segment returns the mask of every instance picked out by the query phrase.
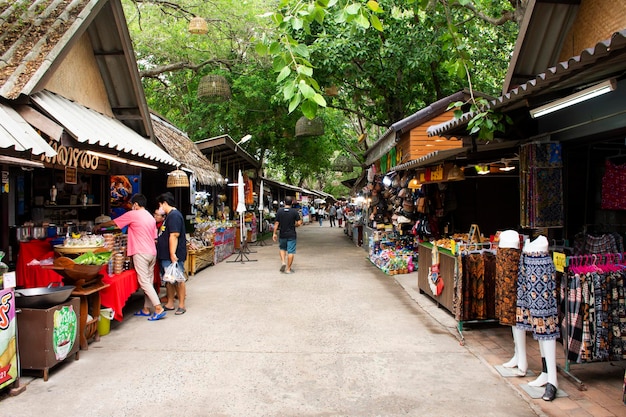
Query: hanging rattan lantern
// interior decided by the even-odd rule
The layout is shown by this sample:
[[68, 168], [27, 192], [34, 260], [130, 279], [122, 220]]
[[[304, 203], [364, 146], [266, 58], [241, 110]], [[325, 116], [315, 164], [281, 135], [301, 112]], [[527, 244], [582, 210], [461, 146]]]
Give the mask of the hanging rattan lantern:
[[323, 122], [320, 118], [309, 119], [304, 116], [297, 121], [295, 129], [295, 136], [297, 137], [316, 136], [320, 136], [324, 134], [324, 127]]
[[351, 157], [344, 155], [339, 155], [333, 162], [331, 166], [333, 171], [340, 172], [346, 172], [348, 173], [353, 171], [355, 164]]
[[200, 81], [198, 88], [198, 97], [216, 100], [230, 100], [231, 96], [231, 91], [228, 82], [224, 76], [214, 74], [210, 74], [203, 77]]
[[191, 19], [189, 23], [188, 30], [190, 33], [195, 34], [203, 35], [208, 33], [208, 26], [207, 22], [204, 18], [200, 17], [195, 17]]
[[187, 175], [183, 170], [177, 169], [169, 173], [168, 172], [167, 185], [166, 183], [167, 188], [180, 188], [189, 187], [190, 183]]

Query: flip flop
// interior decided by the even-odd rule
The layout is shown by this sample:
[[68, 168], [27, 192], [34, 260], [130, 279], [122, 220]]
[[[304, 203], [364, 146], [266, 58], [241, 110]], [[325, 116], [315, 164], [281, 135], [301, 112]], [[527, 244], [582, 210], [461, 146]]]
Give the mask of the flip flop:
[[181, 315], [185, 313], [186, 311], [186, 309], [184, 308], [180, 308], [180, 307], [176, 310], [175, 315]]
[[286, 265], [284, 264], [282, 264], [280, 268], [280, 272], [285, 272]]
[[166, 316], [166, 312], [165, 310], [158, 314], [155, 314], [148, 318], [147, 320], [152, 321], [156, 321], [162, 319]]
[[135, 311], [134, 316], [144, 316], [148, 317], [152, 314], [150, 313], [146, 313], [142, 310], [140, 310], [136, 312]]
[[165, 306], [164, 304], [163, 309], [167, 311], [171, 311], [175, 310], [175, 307], [170, 308]]

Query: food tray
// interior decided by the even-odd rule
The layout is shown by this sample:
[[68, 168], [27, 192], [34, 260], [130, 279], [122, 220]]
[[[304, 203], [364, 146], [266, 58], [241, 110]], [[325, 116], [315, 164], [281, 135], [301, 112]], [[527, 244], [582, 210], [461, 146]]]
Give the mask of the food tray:
[[65, 254], [80, 254], [91, 251], [94, 251], [98, 249], [104, 248], [104, 246], [70, 246], [58, 245], [54, 245], [54, 250], [60, 253]]

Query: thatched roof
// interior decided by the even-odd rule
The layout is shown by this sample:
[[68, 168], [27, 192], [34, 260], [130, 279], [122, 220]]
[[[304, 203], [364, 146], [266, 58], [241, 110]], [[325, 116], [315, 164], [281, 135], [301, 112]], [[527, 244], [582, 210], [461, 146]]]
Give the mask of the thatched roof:
[[179, 161], [187, 168], [193, 172], [199, 183], [207, 185], [217, 185], [223, 182], [223, 178], [210, 162], [195, 145], [189, 138], [187, 134], [178, 129], [169, 122], [161, 117], [151, 113], [151, 117], [156, 138], [171, 156]]

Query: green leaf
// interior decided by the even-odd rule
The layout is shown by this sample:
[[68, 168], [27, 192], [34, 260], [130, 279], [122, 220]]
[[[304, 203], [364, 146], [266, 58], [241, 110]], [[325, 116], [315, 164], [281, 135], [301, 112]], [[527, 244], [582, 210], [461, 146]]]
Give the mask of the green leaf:
[[379, 5], [379, 3], [373, 0], [369, 0], [367, 3], [368, 8], [373, 11], [376, 12], [382, 11]]
[[277, 83], [279, 83], [282, 81], [291, 74], [291, 69], [288, 67], [290, 66], [284, 66], [277, 78]]
[[313, 69], [312, 68], [305, 65], [298, 65], [297, 68], [297, 73], [300, 74], [310, 77], [312, 77], [313, 73]]
[[298, 88], [304, 97], [304, 98], [308, 99], [312, 99], [315, 94], [315, 90], [310, 86], [303, 80], [301, 80], [298, 84]]
[[346, 12], [351, 15], [356, 15], [359, 11], [361, 7], [360, 4], [356, 3], [351, 3], [353, 4], [348, 5], [345, 9]]
[[297, 93], [292, 98], [289, 104], [289, 113], [291, 113], [297, 108], [300, 103], [302, 98], [301, 94]]
[[316, 93], [313, 97], [313, 101], [316, 103], [321, 107], [326, 107], [327, 105], [326, 101], [322, 95], [318, 93]]
[[292, 81], [290, 81], [285, 84], [283, 88], [283, 92], [284, 100], [286, 101], [290, 101], [294, 95], [296, 91], [295, 83]]
[[308, 48], [305, 44], [299, 44], [292, 48], [294, 53], [300, 56], [307, 58], [310, 56], [310, 52]]
[[315, 102], [310, 100], [307, 100], [302, 103], [301, 110], [305, 117], [309, 119], [313, 119], [316, 115], [318, 106]]
[[279, 72], [283, 70], [283, 69], [287, 64], [285, 60], [284, 60], [282, 56], [275, 56], [272, 63], [272, 67], [274, 72]]
[[299, 18], [294, 18], [291, 23], [294, 30], [298, 30], [302, 29], [303, 25], [303, 20]]
[[258, 55], [263, 56], [268, 54], [269, 50], [269, 48], [264, 44], [260, 42], [257, 42], [255, 45], [255, 50]]
[[360, 13], [356, 18], [355, 21], [357, 24], [365, 29], [367, 29], [370, 27], [370, 23], [366, 16], [364, 14]]
[[463, 113], [464, 112], [460, 109], [458, 109], [453, 111], [455, 119], [458, 119], [462, 117]]
[[372, 26], [373, 27], [377, 30], [381, 32], [383, 32], [383, 26], [381, 22], [377, 16], [372, 14], [370, 17], [370, 21]]

